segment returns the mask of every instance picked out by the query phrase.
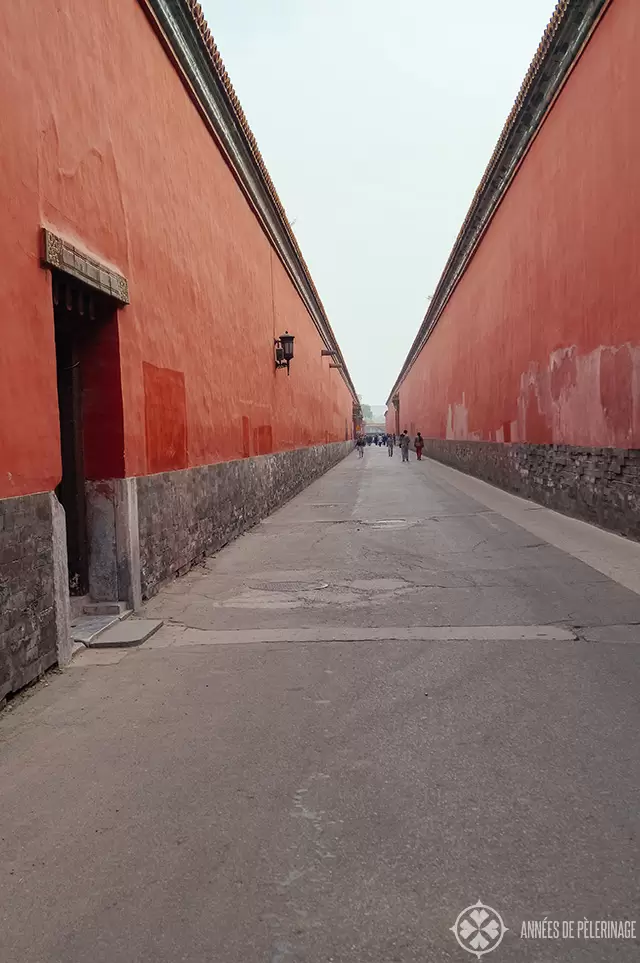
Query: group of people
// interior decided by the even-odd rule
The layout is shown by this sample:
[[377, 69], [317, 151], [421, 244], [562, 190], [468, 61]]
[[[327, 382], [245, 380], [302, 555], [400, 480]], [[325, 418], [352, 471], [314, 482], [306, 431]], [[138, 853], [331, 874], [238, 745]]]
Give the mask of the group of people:
[[[359, 457], [363, 457], [365, 446], [374, 443], [377, 445], [387, 445], [389, 457], [392, 457], [394, 448], [397, 444], [401, 450], [403, 462], [409, 462], [409, 451], [411, 447], [411, 439], [406, 428], [398, 438], [393, 434], [389, 434], [381, 436], [366, 436], [362, 434], [358, 435], [356, 442]], [[424, 439], [419, 431], [413, 441], [413, 447], [416, 453], [417, 460], [421, 460], [424, 447]]]

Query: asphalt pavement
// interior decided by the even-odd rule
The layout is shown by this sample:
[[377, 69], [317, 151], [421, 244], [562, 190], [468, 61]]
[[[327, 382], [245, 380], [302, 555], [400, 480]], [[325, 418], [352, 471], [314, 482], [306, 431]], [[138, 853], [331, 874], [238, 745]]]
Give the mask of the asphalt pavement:
[[0, 714], [0, 962], [25, 963], [423, 963], [470, 960], [599, 963], [637, 960], [640, 941], [640, 888], [638, 875], [640, 679], [640, 546], [518, 499], [429, 461], [389, 459], [385, 449], [371, 448], [361, 461], [355, 453], [259, 525], [146, 603], [144, 615], [165, 620], [163, 628], [138, 650], [88, 650]]

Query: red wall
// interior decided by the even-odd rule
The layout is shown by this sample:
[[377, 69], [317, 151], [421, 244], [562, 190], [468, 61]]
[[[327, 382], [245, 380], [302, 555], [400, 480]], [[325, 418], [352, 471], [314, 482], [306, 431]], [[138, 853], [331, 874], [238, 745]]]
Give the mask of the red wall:
[[400, 388], [400, 426], [432, 437], [640, 448], [640, 124], [640, 4], [635, 0], [614, 0], [543, 125], [433, 333]]
[[396, 434], [396, 422], [395, 411], [394, 407], [390, 405], [385, 413], [385, 429], [388, 434]]
[[[3, 121], [0, 154], [0, 304], [3, 348], [0, 359], [0, 498], [54, 488], [60, 478], [60, 464], [51, 279], [39, 263], [39, 231], [43, 224], [120, 271], [129, 279], [131, 304], [118, 313], [124, 428], [124, 463], [128, 475], [215, 462], [257, 453], [345, 439], [351, 428], [352, 397], [337, 370], [329, 368], [316, 329], [150, 25], [138, 0], [59, 0], [56, 4], [16, 0], [0, 5], [0, 115]], [[273, 369], [273, 338], [287, 329], [296, 336], [291, 375]]]

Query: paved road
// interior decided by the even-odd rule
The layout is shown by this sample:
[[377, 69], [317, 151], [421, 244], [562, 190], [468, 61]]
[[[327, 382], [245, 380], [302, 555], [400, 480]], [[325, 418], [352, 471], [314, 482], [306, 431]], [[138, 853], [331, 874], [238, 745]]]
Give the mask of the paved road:
[[[508, 930], [491, 961], [637, 961], [639, 940], [521, 939], [523, 921], [637, 919], [640, 927], [637, 845], [640, 707], [640, 596], [606, 576], [608, 544], [633, 558], [634, 546], [515, 500], [430, 462], [403, 464], [375, 448], [361, 462], [353, 455], [268, 520], [150, 601], [147, 613], [167, 620], [159, 634], [136, 651], [89, 651], [0, 718], [0, 960], [4, 963], [401, 963], [473, 960], [450, 931], [460, 911], [482, 899], [501, 913]], [[594, 568], [557, 547], [571, 526], [573, 546], [605, 539]], [[554, 545], [536, 535], [546, 520]]]

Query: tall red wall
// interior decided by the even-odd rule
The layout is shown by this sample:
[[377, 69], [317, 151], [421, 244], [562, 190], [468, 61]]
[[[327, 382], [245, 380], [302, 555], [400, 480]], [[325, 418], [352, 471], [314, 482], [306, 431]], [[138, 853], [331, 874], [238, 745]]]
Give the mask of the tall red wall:
[[[39, 231], [43, 224], [117, 269], [129, 279], [131, 304], [118, 313], [126, 475], [238, 458], [255, 453], [341, 440], [351, 431], [352, 397], [338, 371], [320, 356], [322, 342], [307, 312], [137, 0], [59, 0], [54, 4], [14, 0], [0, 5], [0, 115], [3, 121], [0, 154], [0, 305], [3, 347], [0, 361], [0, 497], [53, 489], [61, 476], [51, 280], [39, 263]], [[273, 338], [287, 329], [296, 336], [291, 375], [273, 369]]]
[[432, 437], [599, 446], [640, 447], [640, 130], [640, 4], [635, 0], [613, 0], [533, 143], [474, 256], [432, 334], [399, 389], [401, 427]]
[[396, 426], [395, 409], [390, 405], [385, 414], [385, 430], [390, 434], [396, 434]]

